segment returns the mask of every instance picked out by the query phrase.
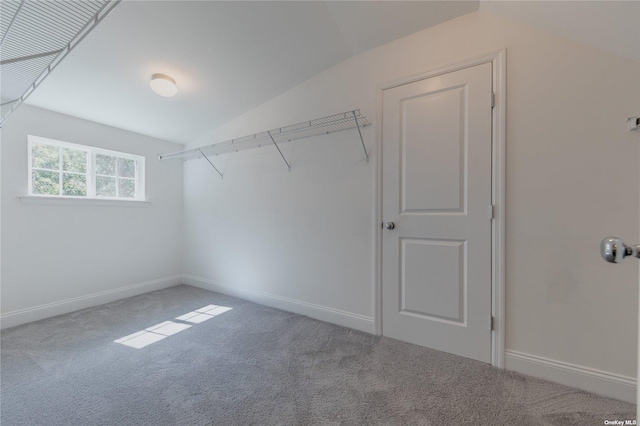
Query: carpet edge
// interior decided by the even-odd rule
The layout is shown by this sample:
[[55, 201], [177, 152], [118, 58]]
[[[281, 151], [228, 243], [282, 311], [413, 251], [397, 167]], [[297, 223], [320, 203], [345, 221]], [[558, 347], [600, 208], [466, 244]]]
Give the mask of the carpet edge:
[[369, 333], [374, 334], [374, 322], [373, 318], [337, 309], [289, 298], [268, 293], [234, 287], [226, 283], [222, 283], [215, 280], [208, 279], [187, 274], [183, 274], [182, 279], [183, 283], [192, 286], [224, 294], [267, 306], [306, 316], [323, 321]]

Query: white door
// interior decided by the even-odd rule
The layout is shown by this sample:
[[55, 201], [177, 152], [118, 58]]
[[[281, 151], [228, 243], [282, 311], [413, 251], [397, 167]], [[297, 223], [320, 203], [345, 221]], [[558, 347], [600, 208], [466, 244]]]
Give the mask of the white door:
[[383, 91], [383, 192], [383, 227], [396, 228], [383, 230], [382, 247], [382, 281], [383, 335], [443, 351], [490, 363], [491, 351], [491, 209], [492, 155], [492, 65], [487, 63], [388, 89]]

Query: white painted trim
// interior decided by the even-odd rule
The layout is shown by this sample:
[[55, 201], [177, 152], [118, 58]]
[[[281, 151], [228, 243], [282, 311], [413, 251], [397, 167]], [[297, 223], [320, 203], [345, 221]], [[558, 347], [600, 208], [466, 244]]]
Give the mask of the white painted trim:
[[145, 282], [119, 288], [77, 297], [60, 301], [4, 313], [0, 314], [0, 328], [7, 328], [55, 316], [64, 314], [118, 300], [161, 289], [182, 284], [180, 275], [173, 276]]
[[376, 132], [376, 160], [375, 164], [374, 201], [376, 205], [374, 216], [374, 229], [375, 235], [374, 242], [375, 246], [374, 253], [374, 303], [373, 307], [374, 319], [374, 333], [379, 336], [383, 334], [382, 323], [382, 245], [383, 241], [382, 222], [382, 166], [382, 140], [383, 102], [383, 87], [378, 86], [376, 95], [377, 109]]
[[183, 275], [183, 283], [189, 285], [239, 298], [245, 300], [306, 316], [323, 321], [362, 331], [369, 333], [373, 333], [374, 329], [374, 323], [373, 318], [307, 302], [280, 296], [264, 292], [239, 288], [228, 283], [222, 283], [217, 281], [190, 275]]
[[495, 318], [491, 339], [491, 365], [504, 369], [505, 335], [505, 260], [505, 218], [506, 112], [506, 49], [500, 49], [488, 53], [435, 68], [413, 75], [379, 84], [376, 89], [377, 108], [376, 165], [375, 197], [377, 205], [375, 216], [376, 233], [375, 264], [374, 315], [375, 333], [382, 336], [382, 230], [380, 226], [382, 218], [382, 106], [383, 91], [391, 88], [486, 63], [492, 63], [493, 85], [496, 101], [493, 111], [492, 136], [492, 202], [494, 206], [494, 216], [492, 234], [492, 314]]
[[514, 351], [506, 350], [505, 355], [505, 369], [523, 374], [556, 382], [565, 385], [577, 388], [604, 396], [634, 403], [636, 402], [636, 390], [637, 382], [635, 378], [608, 372], [538, 356]]
[[150, 201], [127, 200], [121, 199], [105, 199], [81, 197], [48, 196], [22, 195], [18, 196], [23, 204], [57, 205], [90, 206], [108, 206], [131, 207], [149, 207], [151, 203]]
[[495, 96], [495, 103], [493, 111], [492, 152], [492, 203], [494, 207], [494, 218], [492, 225], [492, 313], [494, 320], [494, 329], [492, 333], [492, 354], [491, 361], [492, 365], [498, 368], [504, 368], [506, 311], [505, 306], [505, 234], [506, 212], [506, 77], [506, 49], [502, 49], [491, 54], [493, 66], [493, 85]]

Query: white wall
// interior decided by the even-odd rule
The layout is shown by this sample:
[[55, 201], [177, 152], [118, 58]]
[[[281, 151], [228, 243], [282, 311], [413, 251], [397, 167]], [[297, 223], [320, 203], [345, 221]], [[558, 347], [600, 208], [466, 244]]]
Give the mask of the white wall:
[[[2, 274], [1, 281], [2, 303], [2, 326], [7, 327], [180, 283], [182, 267], [182, 162], [159, 162], [156, 155], [181, 149], [179, 145], [26, 105], [22, 105], [8, 120], [1, 131], [1, 179], [2, 187], [1, 214]], [[151, 203], [146, 207], [23, 204], [18, 197], [27, 193], [27, 138], [28, 134], [146, 156], [146, 194]]]
[[[634, 261], [614, 266], [601, 260], [597, 250], [602, 237], [615, 234], [634, 244], [639, 235], [638, 133], [626, 130], [625, 119], [640, 112], [640, 63], [565, 39], [477, 12], [355, 56], [191, 143], [193, 147], [359, 107], [372, 122], [376, 120], [376, 86], [385, 82], [501, 48], [507, 48], [507, 110], [506, 335], [507, 367], [633, 401], [636, 367], [638, 268]], [[374, 307], [375, 182], [375, 157], [370, 164], [363, 163], [357, 135], [344, 133], [296, 142], [284, 150], [292, 158], [293, 170], [289, 173], [273, 147], [213, 159], [227, 173], [222, 181], [204, 160], [188, 161], [184, 169], [184, 266], [186, 282], [238, 295], [370, 331]], [[375, 155], [375, 125], [363, 131], [368, 150]]]

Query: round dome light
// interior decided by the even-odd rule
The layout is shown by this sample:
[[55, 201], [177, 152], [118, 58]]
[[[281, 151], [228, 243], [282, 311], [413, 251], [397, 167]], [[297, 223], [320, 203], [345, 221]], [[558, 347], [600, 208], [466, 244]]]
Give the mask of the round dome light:
[[175, 81], [170, 76], [162, 74], [153, 74], [151, 78], [150, 85], [151, 89], [157, 94], [164, 97], [171, 97], [177, 94], [177, 87]]

